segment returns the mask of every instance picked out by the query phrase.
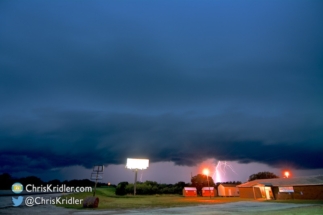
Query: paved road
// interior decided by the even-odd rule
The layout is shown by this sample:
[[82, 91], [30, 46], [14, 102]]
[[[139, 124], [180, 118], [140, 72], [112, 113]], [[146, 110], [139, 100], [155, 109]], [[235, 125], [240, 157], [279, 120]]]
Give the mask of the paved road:
[[[131, 214], [140, 215], [138, 214], [147, 215], [149, 214], [158, 215], [156, 214], [165, 215], [169, 214], [180, 215], [232, 215], [254, 213], [261, 214], [261, 212], [267, 212], [298, 207], [304, 207], [312, 205], [310, 204], [295, 204], [283, 203], [253, 202], [247, 201], [249, 202], [238, 202], [222, 204], [206, 205], [195, 206], [185, 207], [179, 207], [159, 209], [151, 209], [129, 210], [82, 210], [68, 209], [57, 207], [53, 205], [42, 205], [30, 207], [25, 206], [13, 207], [11, 206], [0, 208], [0, 214], [13, 215], [17, 214], [22, 215], [67, 215], [103, 215], [107, 214], [112, 215], [127, 215]], [[3, 197], [0, 197], [0, 203]]]

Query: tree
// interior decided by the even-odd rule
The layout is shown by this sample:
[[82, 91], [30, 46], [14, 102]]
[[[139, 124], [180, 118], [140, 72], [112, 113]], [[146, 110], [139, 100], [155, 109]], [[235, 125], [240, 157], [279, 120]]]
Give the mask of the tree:
[[251, 181], [259, 179], [266, 179], [279, 178], [278, 176], [273, 173], [269, 172], [258, 172], [257, 174], [253, 174], [249, 176], [249, 180], [247, 181]]
[[56, 179], [52, 180], [51, 180], [46, 183], [49, 184], [50, 184], [54, 186], [61, 185], [61, 184], [60, 180]]
[[204, 187], [208, 187], [208, 184], [210, 187], [214, 187], [215, 185], [212, 177], [204, 175], [205, 174], [199, 174], [195, 176], [194, 175], [191, 179], [192, 185], [193, 186], [197, 188], [197, 192], [200, 193], [201, 193], [202, 188]]
[[24, 187], [29, 184], [33, 184], [35, 186], [40, 186], [44, 184], [45, 184], [41, 179], [35, 176], [26, 176], [28, 177], [21, 178], [20, 177], [19, 182], [24, 185]]
[[177, 182], [174, 186], [174, 193], [178, 194], [182, 194], [182, 191], [185, 186], [191, 186], [182, 181], [179, 182]]
[[6, 173], [2, 173], [4, 174], [0, 175], [0, 189], [3, 190], [11, 189], [11, 185], [13, 184], [13, 180], [10, 174]]
[[178, 182], [174, 185], [177, 187], [180, 187], [182, 190], [186, 185], [186, 183], [182, 181]]
[[[128, 182], [120, 182], [116, 188], [115, 194], [118, 195], [126, 195], [127, 193], [126, 188], [128, 184]], [[132, 189], [133, 191], [133, 186]]]

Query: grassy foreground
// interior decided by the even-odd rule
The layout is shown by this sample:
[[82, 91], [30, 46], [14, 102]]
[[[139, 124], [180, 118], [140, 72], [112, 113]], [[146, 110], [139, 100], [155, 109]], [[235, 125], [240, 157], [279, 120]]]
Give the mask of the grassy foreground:
[[[205, 204], [220, 204], [232, 202], [245, 201], [255, 201], [252, 199], [242, 199], [238, 197], [217, 197], [213, 198], [205, 197], [184, 197], [180, 195], [139, 195], [135, 196], [131, 195], [123, 196], [119, 196], [115, 195], [115, 189], [112, 187], [108, 187], [104, 188], [97, 188], [96, 195], [100, 200], [98, 209], [122, 210], [125, 209], [138, 209], [161, 208], [184, 206], [191, 206]], [[316, 204], [316, 205], [304, 207], [286, 209], [278, 211], [248, 213], [248, 215], [257, 215], [261, 214], [265, 215], [296, 214], [310, 215], [315, 214], [323, 214], [323, 202], [318, 200], [290, 200], [286, 201], [261, 201], [264, 202], [268, 202], [269, 205], [272, 202], [281, 203], [312, 204]], [[70, 194], [64, 197], [73, 197], [77, 199], [83, 199], [88, 196], [92, 196], [92, 193], [73, 193], [75, 194]], [[76, 209], [82, 209], [82, 205], [68, 205], [57, 205], [62, 207]]]
[[[221, 204], [231, 202], [244, 201], [248, 201], [248, 200], [235, 197], [224, 198], [220, 197], [211, 198], [207, 197], [184, 197], [180, 195], [140, 195], [132, 196], [134, 195], [119, 196], [115, 195], [115, 188], [109, 187], [104, 188], [97, 188], [96, 195], [99, 199], [99, 209], [127, 209], [150, 208], [175, 207], [176, 206], [189, 206], [205, 204]], [[92, 193], [76, 193], [67, 195], [67, 197], [74, 197], [77, 199], [83, 199], [88, 196], [92, 196]], [[70, 205], [65, 204], [61, 205], [57, 205], [67, 208], [81, 209], [83, 205]]]
[[323, 213], [323, 205], [315, 205], [311, 206], [295, 208], [291, 208], [287, 209], [270, 211], [266, 212], [267, 211], [261, 212], [255, 212], [244, 214], [246, 213], [241, 213], [241, 215], [260, 215], [258, 214], [265, 215], [322, 215]]

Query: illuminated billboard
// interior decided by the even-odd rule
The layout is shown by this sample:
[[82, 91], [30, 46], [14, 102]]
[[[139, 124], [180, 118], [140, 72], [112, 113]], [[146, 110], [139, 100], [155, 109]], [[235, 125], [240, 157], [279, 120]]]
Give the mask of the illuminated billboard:
[[127, 161], [126, 168], [131, 169], [147, 169], [149, 165], [149, 160], [147, 159], [139, 159], [127, 158]]

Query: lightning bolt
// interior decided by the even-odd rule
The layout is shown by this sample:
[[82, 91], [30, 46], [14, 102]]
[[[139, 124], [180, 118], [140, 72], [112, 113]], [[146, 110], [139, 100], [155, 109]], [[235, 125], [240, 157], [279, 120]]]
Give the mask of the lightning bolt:
[[232, 166], [233, 165], [231, 165], [226, 161], [218, 161], [215, 165], [215, 172], [214, 170], [213, 178], [215, 178], [215, 182], [223, 182], [223, 175], [224, 177], [227, 170], [228, 169], [235, 173], [236, 174], [237, 174], [234, 170]]
[[143, 182], [142, 179], [143, 175], [143, 171], [141, 171], [140, 181]]

